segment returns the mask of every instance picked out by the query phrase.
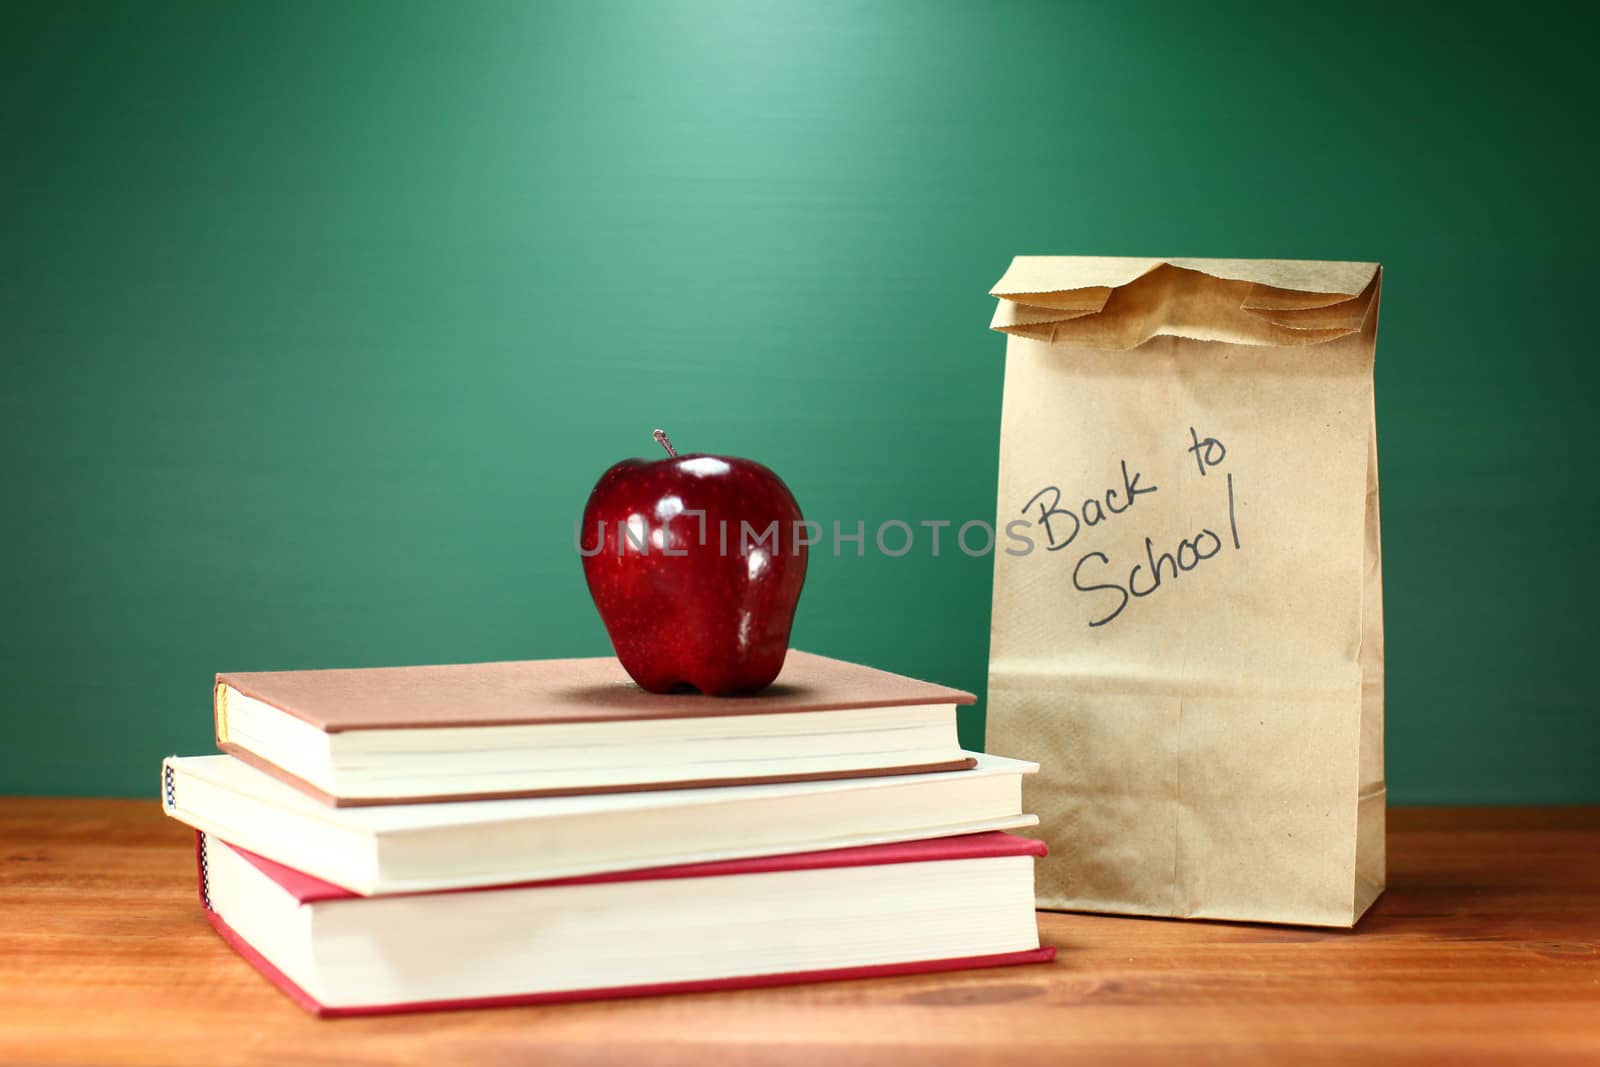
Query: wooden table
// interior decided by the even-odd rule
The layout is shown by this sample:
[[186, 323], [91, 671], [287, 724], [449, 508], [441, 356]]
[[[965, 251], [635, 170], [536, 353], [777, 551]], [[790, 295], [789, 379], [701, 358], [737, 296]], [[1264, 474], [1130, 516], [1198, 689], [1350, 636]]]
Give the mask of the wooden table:
[[333, 1021], [305, 1016], [225, 946], [205, 922], [195, 899], [191, 832], [161, 816], [155, 801], [0, 798], [0, 1061], [191, 1064], [631, 1062], [852, 1064], [1207, 1061], [1600, 1062], [1600, 809], [1399, 809], [1390, 816], [1390, 889], [1354, 932], [1041, 913], [1042, 936], [1060, 952], [1051, 966], [614, 1002]]

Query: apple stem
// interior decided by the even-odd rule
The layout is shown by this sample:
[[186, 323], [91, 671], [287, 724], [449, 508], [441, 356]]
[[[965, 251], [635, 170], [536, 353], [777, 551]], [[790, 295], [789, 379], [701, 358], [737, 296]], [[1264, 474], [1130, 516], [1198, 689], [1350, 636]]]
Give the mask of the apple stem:
[[674, 448], [664, 430], [658, 428], [653, 431], [653, 437], [667, 452], [672, 458], [678, 458], [678, 453]]

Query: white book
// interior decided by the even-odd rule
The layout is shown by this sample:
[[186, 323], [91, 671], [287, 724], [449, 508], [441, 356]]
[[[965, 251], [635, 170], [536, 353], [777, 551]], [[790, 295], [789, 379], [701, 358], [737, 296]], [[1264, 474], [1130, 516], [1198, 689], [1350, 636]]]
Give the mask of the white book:
[[926, 839], [1037, 825], [1037, 817], [1022, 811], [1021, 782], [1038, 764], [972, 753], [977, 764], [969, 770], [804, 782], [586, 795], [332, 808], [230, 756], [170, 757], [163, 762], [162, 803], [169, 816], [262, 856], [366, 896], [508, 884], [643, 868]]

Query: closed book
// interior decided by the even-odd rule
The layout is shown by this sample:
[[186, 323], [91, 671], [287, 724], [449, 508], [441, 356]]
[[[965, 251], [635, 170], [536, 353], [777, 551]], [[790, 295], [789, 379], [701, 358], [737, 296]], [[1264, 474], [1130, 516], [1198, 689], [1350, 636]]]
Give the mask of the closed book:
[[218, 674], [213, 693], [218, 747], [334, 806], [686, 788], [950, 770], [973, 766], [957, 738], [956, 708], [976, 701], [970, 693], [830, 658], [792, 650], [775, 685], [753, 695], [729, 698], [647, 692], [633, 684], [613, 657], [431, 666]]
[[201, 898], [208, 918], [224, 939], [301, 1006], [319, 1015], [375, 1014], [630, 996], [783, 984], [1047, 961], [1055, 950], [1039, 945], [1033, 901], [1033, 867], [1043, 843], [998, 832], [924, 841], [678, 866], [494, 888], [366, 898], [203, 834], [197, 834]]
[[478, 886], [762, 855], [819, 850], [1032, 826], [1038, 819], [1021, 811], [1021, 781], [1037, 764], [974, 753], [974, 768], [947, 772], [724, 787], [439, 803], [331, 808], [227, 755], [168, 758], [162, 766], [162, 807], [169, 816], [268, 858], [368, 896]]

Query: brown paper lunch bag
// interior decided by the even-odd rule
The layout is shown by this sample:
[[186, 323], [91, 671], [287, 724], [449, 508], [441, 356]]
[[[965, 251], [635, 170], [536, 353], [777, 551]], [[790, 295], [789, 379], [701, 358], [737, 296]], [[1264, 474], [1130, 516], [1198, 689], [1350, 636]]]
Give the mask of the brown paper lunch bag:
[[1000, 301], [992, 326], [1007, 336], [986, 748], [1042, 763], [1026, 790], [1052, 851], [1037, 872], [1041, 908], [1350, 927], [1386, 884], [1382, 595], [1373, 377], [1382, 269], [1374, 263], [1019, 256], [992, 291]]

